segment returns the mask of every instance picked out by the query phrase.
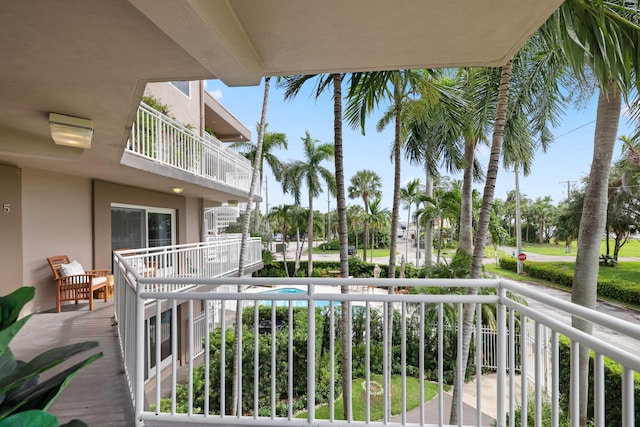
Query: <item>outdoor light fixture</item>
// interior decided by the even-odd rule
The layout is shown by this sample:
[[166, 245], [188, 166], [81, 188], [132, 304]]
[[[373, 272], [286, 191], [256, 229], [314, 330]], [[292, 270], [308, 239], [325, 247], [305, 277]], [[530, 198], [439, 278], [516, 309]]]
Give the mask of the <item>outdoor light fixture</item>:
[[88, 119], [80, 118], [53, 113], [50, 113], [49, 119], [51, 135], [56, 144], [61, 145], [87, 149], [91, 148], [91, 141], [93, 132], [92, 121]]
[[183, 192], [183, 188], [181, 187], [173, 187], [172, 190], [173, 193], [177, 194], [181, 194]]

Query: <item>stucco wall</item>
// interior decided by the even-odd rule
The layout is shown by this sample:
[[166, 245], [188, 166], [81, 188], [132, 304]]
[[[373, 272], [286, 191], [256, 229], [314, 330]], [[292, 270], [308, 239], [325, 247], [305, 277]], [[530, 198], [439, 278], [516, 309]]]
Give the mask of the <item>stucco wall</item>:
[[22, 271], [23, 248], [22, 243], [22, 173], [21, 169], [8, 165], [0, 164], [0, 269], [3, 273], [0, 282], [0, 295], [6, 295], [22, 285], [23, 280]]
[[[198, 231], [187, 231], [191, 230], [198, 230], [202, 215], [201, 211], [197, 212], [192, 209], [187, 209], [187, 197], [145, 190], [141, 188], [118, 185], [108, 182], [96, 180], [93, 185], [94, 189], [94, 203], [95, 241], [95, 258], [98, 268], [111, 268], [111, 204], [116, 203], [165, 208], [176, 210], [176, 244], [200, 242]], [[190, 206], [197, 202], [189, 201]]]
[[199, 134], [201, 119], [200, 83], [196, 81], [190, 81], [190, 96], [188, 97], [169, 82], [157, 83], [148, 83], [145, 91], [145, 95], [152, 95], [163, 103], [170, 105], [170, 113], [180, 124], [193, 126], [197, 134]]
[[77, 259], [86, 269], [97, 268], [111, 268], [111, 203], [118, 203], [176, 209], [176, 243], [200, 242], [202, 217], [201, 200], [100, 181], [94, 181], [88, 178], [56, 173], [35, 169], [19, 169], [0, 165], [0, 201], [10, 200], [12, 217], [3, 216], [0, 208], [2, 232], [0, 251], [6, 278], [0, 288], [3, 294], [23, 285], [36, 286], [36, 299], [25, 308], [26, 313], [55, 309], [55, 287], [51, 270], [46, 259], [54, 255], [67, 255], [72, 259]]
[[47, 257], [58, 255], [68, 255], [72, 260], [76, 259], [87, 269], [93, 268], [91, 193], [91, 179], [27, 168], [22, 171], [22, 190], [23, 219], [22, 228], [24, 285], [36, 286], [36, 297], [26, 309], [30, 312], [49, 310], [55, 307], [55, 285], [52, 272], [47, 262]]

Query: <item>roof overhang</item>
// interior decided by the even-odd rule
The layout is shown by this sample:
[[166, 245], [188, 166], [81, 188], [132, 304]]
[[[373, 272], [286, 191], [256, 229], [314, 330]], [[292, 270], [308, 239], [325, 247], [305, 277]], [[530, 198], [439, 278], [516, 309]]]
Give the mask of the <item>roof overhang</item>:
[[[0, 66], [0, 161], [22, 167], [33, 167], [118, 182], [135, 182], [135, 172], [123, 173], [121, 162], [127, 138], [146, 83], [154, 81], [221, 79], [228, 85], [257, 85], [262, 76], [410, 68], [468, 66], [499, 66], [505, 63], [524, 42], [560, 4], [561, 0], [493, 0], [489, 1], [435, 0], [350, 0], [303, 1], [297, 0], [176, 0], [160, 2], [156, 0], [62, 1], [22, 0], [0, 2], [0, 51], [4, 52]], [[48, 118], [51, 112], [90, 119], [94, 127], [92, 148], [84, 151], [55, 145], [50, 136]]]
[[224, 142], [247, 141], [251, 139], [251, 131], [230, 112], [212, 96], [209, 92], [205, 91], [204, 93], [205, 125], [206, 128], [215, 129], [216, 136], [219, 140]]

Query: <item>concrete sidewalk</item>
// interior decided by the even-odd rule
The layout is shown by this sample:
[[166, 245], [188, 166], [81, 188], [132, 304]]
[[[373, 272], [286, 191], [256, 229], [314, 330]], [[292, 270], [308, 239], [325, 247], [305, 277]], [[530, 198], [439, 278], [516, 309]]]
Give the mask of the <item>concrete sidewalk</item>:
[[[497, 388], [496, 384], [497, 374], [486, 374], [481, 377], [481, 388], [482, 402], [481, 411], [482, 412], [480, 425], [477, 421], [476, 401], [477, 393], [476, 383], [475, 379], [465, 384], [463, 388], [463, 411], [462, 420], [465, 425], [472, 425], [491, 426], [497, 416]], [[449, 420], [452, 397], [451, 392], [446, 392], [441, 395], [434, 398], [423, 405], [424, 419], [421, 420], [420, 407], [406, 413], [406, 423], [419, 423], [422, 421], [426, 424], [439, 424], [441, 407], [442, 405], [442, 419], [445, 426]], [[520, 375], [515, 377], [515, 392], [517, 401], [520, 394]], [[402, 422], [402, 416], [398, 415], [391, 418], [391, 422]], [[509, 391], [507, 386], [505, 399], [508, 403], [509, 395]]]

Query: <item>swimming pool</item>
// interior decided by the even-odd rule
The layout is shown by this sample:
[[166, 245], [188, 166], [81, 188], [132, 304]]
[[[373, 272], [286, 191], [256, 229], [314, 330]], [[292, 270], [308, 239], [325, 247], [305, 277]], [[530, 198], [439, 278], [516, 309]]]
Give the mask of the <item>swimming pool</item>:
[[[261, 292], [263, 294], [307, 294], [307, 291], [301, 289], [293, 288], [279, 288]], [[292, 307], [307, 307], [307, 301], [305, 300], [292, 300]], [[315, 306], [323, 308], [330, 305], [330, 301], [323, 301], [319, 300], [315, 302]], [[275, 306], [288, 307], [289, 300], [275, 300]], [[260, 305], [271, 306], [271, 299], [266, 301], [260, 301]]]

